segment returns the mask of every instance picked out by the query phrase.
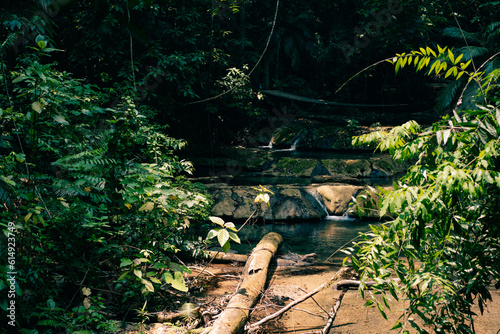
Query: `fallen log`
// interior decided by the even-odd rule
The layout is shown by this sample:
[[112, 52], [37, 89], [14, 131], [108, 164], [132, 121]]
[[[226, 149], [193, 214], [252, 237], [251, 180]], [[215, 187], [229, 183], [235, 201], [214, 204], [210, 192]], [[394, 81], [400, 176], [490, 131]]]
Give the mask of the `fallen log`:
[[343, 267], [338, 271], [334, 274], [330, 280], [322, 284], [322, 285], [301, 297], [295, 300], [289, 304], [278, 311], [266, 317], [255, 323], [251, 324], [247, 326], [247, 330], [250, 331], [257, 329], [262, 324], [279, 316], [284, 313], [290, 309], [294, 306], [306, 300], [324, 289], [328, 288], [330, 286], [344, 273], [349, 269], [347, 267]]
[[271, 232], [264, 236], [257, 246], [253, 250], [246, 263], [243, 273], [243, 279], [236, 293], [230, 300], [226, 308], [220, 315], [213, 325], [210, 334], [231, 334], [235, 333], [243, 327], [247, 320], [249, 313], [263, 290], [266, 282], [269, 264], [273, 256], [275, 255], [283, 240], [281, 236], [277, 233]]

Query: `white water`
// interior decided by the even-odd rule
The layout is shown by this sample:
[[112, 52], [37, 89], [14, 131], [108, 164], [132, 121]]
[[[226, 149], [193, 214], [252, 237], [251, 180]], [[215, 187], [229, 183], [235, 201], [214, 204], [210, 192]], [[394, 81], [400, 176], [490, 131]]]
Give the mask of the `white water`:
[[309, 191], [309, 195], [310, 193], [315, 199], [327, 215], [322, 219], [328, 220], [343, 221], [354, 221], [355, 219], [356, 218], [349, 217], [348, 214], [348, 210], [341, 216], [330, 215], [329, 211], [324, 203], [323, 199], [317, 191]]
[[290, 148], [286, 149], [280, 149], [274, 150], [277, 152], [291, 151], [295, 151], [299, 142], [301, 138], [301, 136], [299, 136], [292, 144]]
[[272, 140], [273, 142], [273, 137], [272, 137], [269, 142], [268, 145], [264, 146], [260, 146], [260, 148], [264, 148], [271, 149], [273, 148]]

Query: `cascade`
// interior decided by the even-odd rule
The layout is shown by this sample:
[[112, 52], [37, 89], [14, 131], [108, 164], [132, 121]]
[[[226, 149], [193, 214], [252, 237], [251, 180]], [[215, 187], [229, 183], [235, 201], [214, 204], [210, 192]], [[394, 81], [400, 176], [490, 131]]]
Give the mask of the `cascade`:
[[275, 151], [279, 152], [290, 151], [295, 151], [300, 140], [302, 136], [299, 136], [292, 144], [290, 148], [286, 149], [281, 149]]
[[326, 206], [323, 201], [322, 198], [317, 191], [313, 190], [308, 190], [307, 192], [313, 197], [324, 211], [326, 213], [325, 219], [329, 219], [327, 217], [329, 217], [329, 213]]
[[350, 202], [347, 209], [345, 213], [341, 216], [330, 215], [325, 204], [324, 203], [323, 199], [319, 194], [317, 191], [308, 191], [309, 194], [313, 196], [313, 197], [324, 211], [326, 215], [323, 219], [327, 220], [346, 221], [353, 221], [357, 219], [348, 216], [349, 209], [350, 209], [352, 205]]
[[273, 138], [272, 136], [268, 144], [269, 145], [264, 146], [260, 146], [260, 148], [265, 148], [272, 149], [273, 147], [272, 140], [273, 142]]
[[301, 138], [301, 136], [299, 136], [292, 144], [291, 148], [289, 149], [292, 150], [296, 150], [298, 144]]

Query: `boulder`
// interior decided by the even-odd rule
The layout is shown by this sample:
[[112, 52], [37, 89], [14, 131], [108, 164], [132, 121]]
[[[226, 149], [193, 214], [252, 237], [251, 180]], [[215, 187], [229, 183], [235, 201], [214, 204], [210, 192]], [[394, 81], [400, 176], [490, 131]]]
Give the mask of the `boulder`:
[[254, 217], [269, 220], [289, 220], [312, 219], [319, 219], [326, 214], [317, 201], [304, 189], [299, 186], [295, 185], [264, 186], [275, 193], [270, 198], [270, 209], [264, 204], [257, 204], [253, 201], [258, 193], [252, 186], [230, 186], [223, 184], [212, 184], [207, 186], [207, 190], [214, 200], [213, 215], [231, 219], [243, 220], [248, 218], [256, 211]]
[[207, 189], [212, 196], [214, 201], [214, 205], [212, 209], [212, 215], [222, 217], [233, 216], [233, 214], [236, 209], [236, 205], [237, 203], [233, 200], [231, 188], [227, 187], [223, 187], [225, 188], [220, 188], [216, 190], [211, 191], [210, 189]]
[[342, 216], [347, 210], [350, 202], [351, 202], [353, 197], [360, 191], [364, 188], [359, 186], [345, 185], [324, 185], [316, 188], [316, 190], [320, 196], [321, 196], [328, 211], [332, 215]]

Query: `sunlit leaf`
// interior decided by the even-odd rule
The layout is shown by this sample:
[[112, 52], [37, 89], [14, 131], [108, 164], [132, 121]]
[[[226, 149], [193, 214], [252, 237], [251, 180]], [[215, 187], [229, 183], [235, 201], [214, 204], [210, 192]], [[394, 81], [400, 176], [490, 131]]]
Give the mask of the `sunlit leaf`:
[[224, 227], [224, 220], [222, 220], [222, 219], [218, 217], [210, 216], [209, 219], [214, 223], [222, 227]]

